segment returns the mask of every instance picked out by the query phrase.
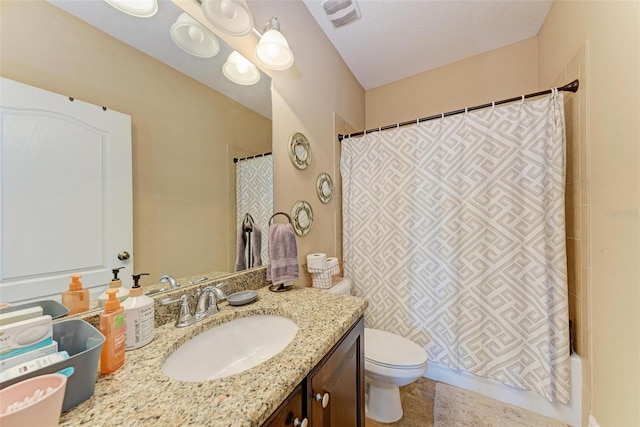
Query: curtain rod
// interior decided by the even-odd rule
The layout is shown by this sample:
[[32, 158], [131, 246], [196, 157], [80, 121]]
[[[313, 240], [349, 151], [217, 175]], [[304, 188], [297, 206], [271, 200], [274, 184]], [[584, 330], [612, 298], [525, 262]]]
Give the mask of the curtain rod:
[[273, 154], [270, 152], [265, 152], [267, 153], [256, 154], [256, 155], [240, 158], [235, 158], [234, 157], [233, 162], [236, 163], [239, 161], [261, 157], [267, 156]]
[[[443, 113], [400, 123], [348, 134], [338, 134], [338, 139], [341, 143], [344, 139], [364, 135], [367, 133], [371, 133], [419, 123], [422, 122], [459, 114], [472, 111], [525, 99], [531, 98], [551, 93], [554, 89], [550, 89], [542, 91], [489, 103]], [[577, 79], [561, 87], [555, 88], [559, 91], [577, 92], [579, 85], [579, 80]]]

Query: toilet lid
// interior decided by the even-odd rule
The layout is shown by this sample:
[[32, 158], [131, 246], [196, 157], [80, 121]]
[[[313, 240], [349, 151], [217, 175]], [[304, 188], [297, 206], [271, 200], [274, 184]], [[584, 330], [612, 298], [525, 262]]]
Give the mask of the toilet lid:
[[380, 365], [401, 368], [409, 368], [424, 365], [427, 361], [427, 354], [425, 350], [417, 344], [410, 340], [399, 335], [381, 330], [365, 328], [365, 359], [373, 363]]

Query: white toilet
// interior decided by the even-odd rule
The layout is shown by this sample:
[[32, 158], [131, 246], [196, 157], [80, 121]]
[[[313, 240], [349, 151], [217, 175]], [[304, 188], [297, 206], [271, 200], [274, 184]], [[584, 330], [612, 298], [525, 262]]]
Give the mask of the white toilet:
[[[402, 418], [403, 412], [400, 398], [399, 387], [408, 385], [424, 375], [428, 367], [427, 354], [425, 350], [417, 344], [399, 335], [380, 330], [365, 328], [365, 344], [364, 349], [365, 355], [365, 376], [368, 392], [366, 403], [366, 416], [376, 421], [384, 423], [392, 423]], [[331, 288], [329, 292], [347, 295], [351, 295], [351, 282], [345, 279]]]

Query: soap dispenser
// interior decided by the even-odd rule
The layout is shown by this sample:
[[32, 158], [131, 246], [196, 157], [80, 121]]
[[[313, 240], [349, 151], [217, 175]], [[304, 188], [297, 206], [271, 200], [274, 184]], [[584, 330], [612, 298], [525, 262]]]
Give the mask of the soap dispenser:
[[82, 283], [79, 279], [83, 276], [79, 274], [73, 274], [71, 277], [72, 281], [69, 285], [69, 290], [62, 292], [61, 296], [62, 304], [69, 309], [68, 315], [71, 315], [87, 311], [89, 310], [90, 304], [89, 290], [82, 288]]
[[117, 289], [108, 289], [106, 292], [108, 296], [105, 306], [105, 310], [100, 315], [100, 331], [105, 337], [105, 341], [101, 351], [100, 362], [100, 372], [103, 374], [108, 374], [113, 372], [123, 366], [125, 359], [125, 327], [124, 312], [117, 297]]
[[[118, 277], [118, 271], [126, 267], [112, 268], [113, 278], [109, 283], [109, 289], [118, 289], [117, 297], [121, 303], [127, 299], [129, 295], [129, 290], [123, 287], [122, 286], [122, 281]], [[108, 298], [105, 290], [98, 298], [99, 307], [103, 307]]]
[[150, 297], [143, 295], [143, 289], [139, 283], [141, 275], [149, 275], [148, 273], [132, 274], [134, 285], [130, 290], [129, 297], [123, 304], [125, 316], [126, 332], [126, 339], [125, 350], [131, 350], [136, 349], [145, 345], [152, 341], [154, 334], [155, 321], [154, 316], [154, 307], [155, 301]]

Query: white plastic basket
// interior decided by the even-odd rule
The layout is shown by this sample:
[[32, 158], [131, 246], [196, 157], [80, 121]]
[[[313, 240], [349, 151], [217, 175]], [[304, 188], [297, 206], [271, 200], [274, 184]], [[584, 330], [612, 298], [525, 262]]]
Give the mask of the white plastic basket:
[[324, 269], [308, 268], [309, 273], [311, 274], [312, 280], [312, 287], [320, 289], [330, 289], [334, 282], [334, 276], [338, 275], [340, 271], [340, 268], [338, 264]]

